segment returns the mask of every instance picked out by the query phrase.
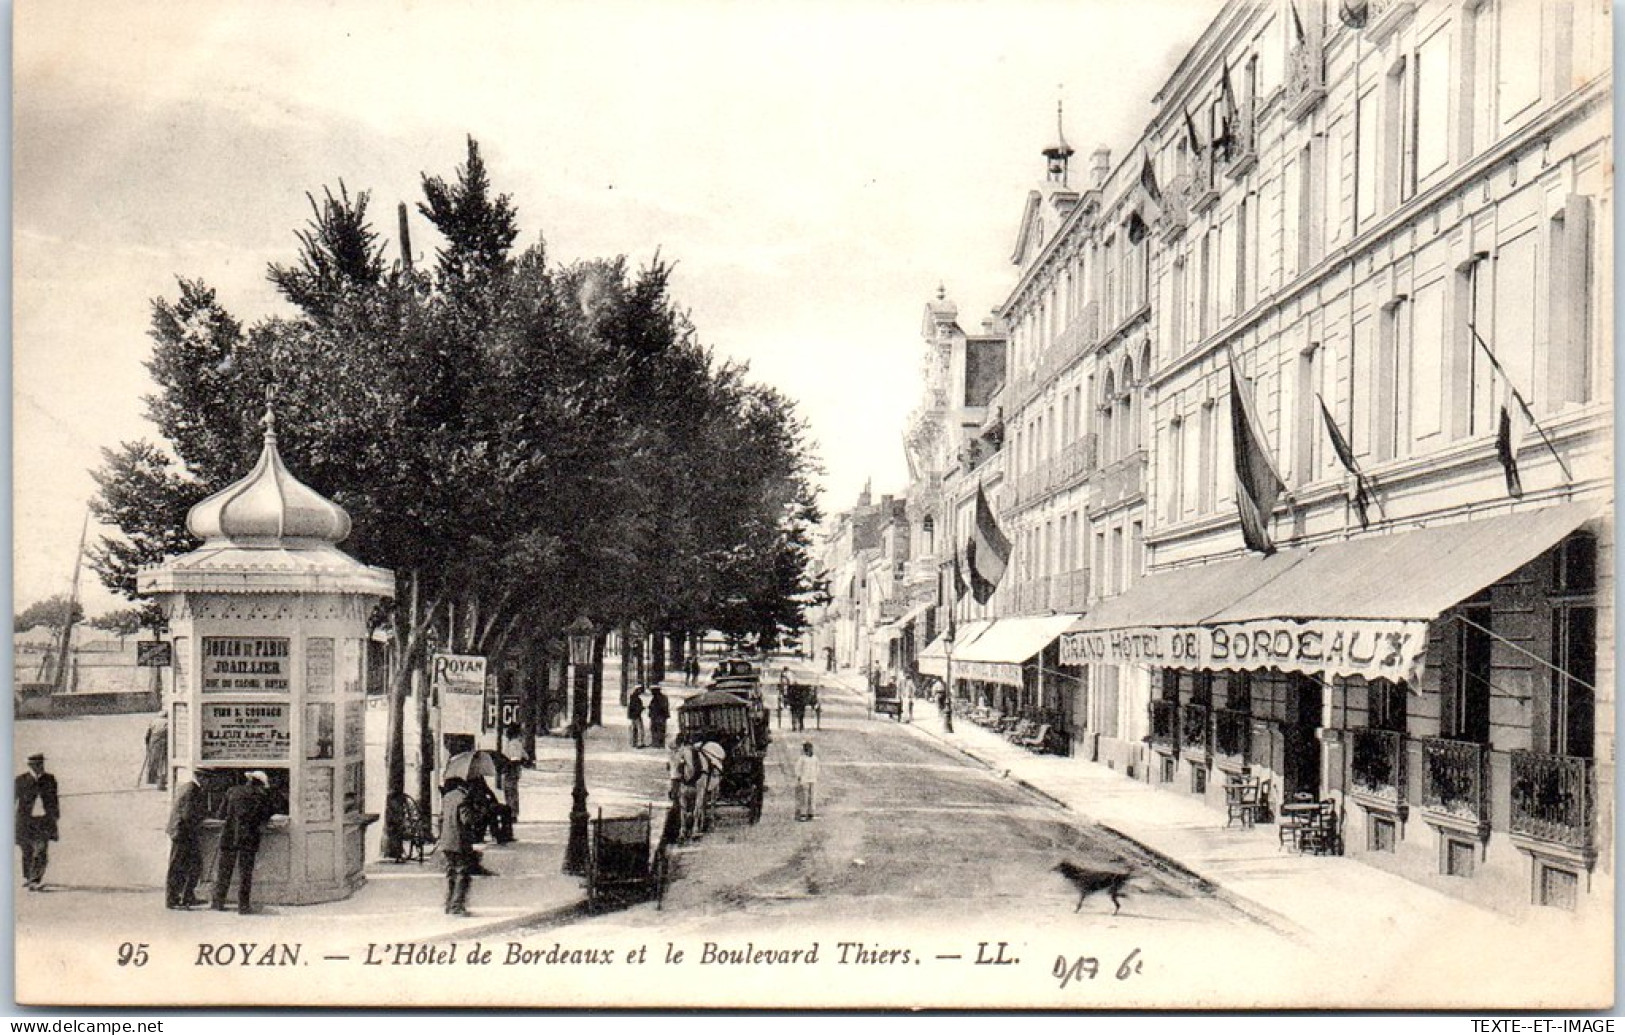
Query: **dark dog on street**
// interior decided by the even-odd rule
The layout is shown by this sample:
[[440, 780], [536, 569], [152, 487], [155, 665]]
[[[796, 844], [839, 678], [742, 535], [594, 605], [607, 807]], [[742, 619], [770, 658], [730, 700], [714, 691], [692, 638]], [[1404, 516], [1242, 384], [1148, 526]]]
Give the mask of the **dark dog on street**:
[[1121, 903], [1120, 898], [1132, 874], [1127, 872], [1089, 870], [1067, 861], [1061, 861], [1053, 869], [1064, 876], [1079, 892], [1079, 899], [1074, 911], [1079, 911], [1083, 903], [1090, 895], [1104, 891], [1108, 894], [1114, 906], [1114, 915], [1119, 911]]

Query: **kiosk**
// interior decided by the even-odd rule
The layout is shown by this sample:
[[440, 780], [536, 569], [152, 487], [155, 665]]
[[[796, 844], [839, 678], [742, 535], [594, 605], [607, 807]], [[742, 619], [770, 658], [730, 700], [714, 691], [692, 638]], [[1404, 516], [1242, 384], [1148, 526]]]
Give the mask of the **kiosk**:
[[262, 455], [249, 475], [191, 508], [187, 528], [204, 543], [197, 550], [140, 571], [137, 588], [160, 601], [173, 638], [174, 683], [164, 706], [170, 717], [172, 766], [192, 768], [209, 810], [203, 847], [205, 884], [212, 881], [224, 791], [251, 769], [268, 773], [278, 813], [266, 830], [255, 868], [255, 901], [273, 904], [307, 904], [345, 898], [363, 883], [365, 827], [378, 817], [365, 812], [365, 643], [374, 606], [394, 593], [392, 573], [364, 565], [337, 549], [351, 529], [347, 512], [291, 476], [278, 454], [273, 416], [267, 410]]

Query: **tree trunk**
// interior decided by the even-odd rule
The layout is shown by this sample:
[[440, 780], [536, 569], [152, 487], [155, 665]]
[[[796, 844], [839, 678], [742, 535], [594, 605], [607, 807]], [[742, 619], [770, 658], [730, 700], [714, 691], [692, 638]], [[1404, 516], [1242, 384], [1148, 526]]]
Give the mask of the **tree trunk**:
[[602, 726], [603, 684], [604, 663], [606, 648], [607, 631], [598, 631], [594, 636], [591, 667], [590, 714], [589, 721], [592, 726]]
[[669, 654], [669, 664], [673, 670], [680, 671], [684, 661], [683, 638], [681, 633], [675, 632], [666, 635]]
[[620, 650], [620, 664], [619, 693], [620, 705], [624, 709], [629, 702], [630, 688], [632, 681], [633, 638], [630, 634], [628, 626], [623, 624], [620, 628], [618, 637]]
[[651, 682], [662, 682], [665, 677], [665, 653], [663, 649], [663, 633], [656, 631], [649, 635], [650, 668], [649, 677]]

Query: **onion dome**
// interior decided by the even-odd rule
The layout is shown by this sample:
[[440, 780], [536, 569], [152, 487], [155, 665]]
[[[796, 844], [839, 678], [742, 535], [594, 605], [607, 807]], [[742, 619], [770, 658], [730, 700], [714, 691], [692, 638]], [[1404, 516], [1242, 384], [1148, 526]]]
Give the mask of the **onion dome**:
[[263, 449], [255, 466], [245, 477], [194, 505], [187, 515], [188, 531], [212, 546], [225, 542], [240, 546], [273, 547], [316, 542], [341, 543], [350, 533], [351, 521], [345, 510], [296, 479], [285, 466], [277, 450], [273, 415], [268, 405], [262, 424], [265, 428]]

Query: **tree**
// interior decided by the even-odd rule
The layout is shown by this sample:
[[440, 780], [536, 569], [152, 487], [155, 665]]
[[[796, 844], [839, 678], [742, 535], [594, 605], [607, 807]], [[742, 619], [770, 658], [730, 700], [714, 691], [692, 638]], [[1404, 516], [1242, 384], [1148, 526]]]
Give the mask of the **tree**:
[[84, 621], [84, 612], [82, 606], [76, 602], [71, 602], [67, 594], [58, 594], [32, 604], [14, 616], [14, 632], [23, 632], [39, 626], [45, 626], [60, 630], [70, 617], [73, 624]]
[[116, 633], [122, 636], [136, 635], [144, 628], [154, 627], [157, 609], [151, 606], [116, 609], [88, 619], [88, 624], [95, 628]]
[[300, 245], [297, 265], [270, 264], [267, 276], [285, 297], [318, 323], [330, 320], [335, 306], [345, 292], [376, 287], [386, 272], [383, 247], [367, 218], [369, 192], [359, 192], [353, 203], [341, 179], [337, 198], [328, 188], [320, 205], [312, 194], [305, 194], [314, 214], [306, 229], [295, 232]]

